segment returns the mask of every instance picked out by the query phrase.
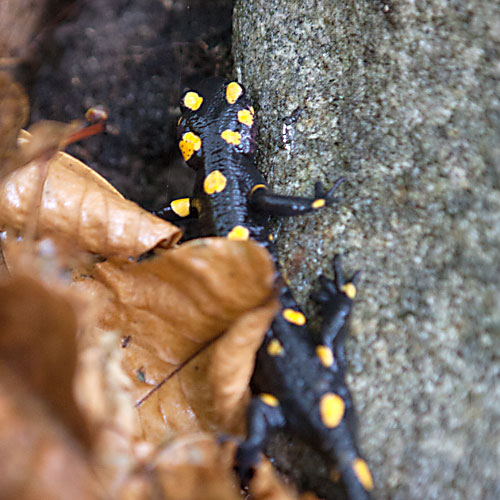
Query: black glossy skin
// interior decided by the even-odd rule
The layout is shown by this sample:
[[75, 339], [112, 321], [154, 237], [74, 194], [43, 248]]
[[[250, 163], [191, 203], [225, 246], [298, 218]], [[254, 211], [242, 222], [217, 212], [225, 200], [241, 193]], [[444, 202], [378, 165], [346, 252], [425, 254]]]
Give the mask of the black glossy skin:
[[[255, 395], [248, 411], [248, 438], [238, 447], [237, 458], [240, 476], [243, 481], [247, 480], [270, 431], [285, 426], [324, 455], [331, 464], [339, 469], [350, 500], [361, 500], [371, 498], [370, 494], [361, 484], [353, 470], [353, 460], [361, 458], [355, 440], [355, 416], [351, 397], [345, 382], [344, 338], [347, 332], [347, 321], [354, 301], [343, 292], [345, 282], [339, 260], [334, 262], [335, 280], [321, 277], [321, 288], [314, 298], [321, 306], [323, 317], [322, 336], [313, 337], [306, 325], [300, 326], [285, 319], [280, 312], [274, 320], [258, 353], [252, 384], [254, 394], [269, 393], [279, 400], [279, 406], [271, 406]], [[181, 101], [182, 116], [179, 125], [181, 139], [186, 132], [192, 132], [201, 138], [201, 148], [189, 159], [188, 164], [198, 172], [193, 200], [189, 217], [198, 216], [200, 235], [227, 236], [236, 225], [248, 228], [249, 236], [267, 247], [273, 255], [274, 249], [269, 241], [268, 222], [269, 215], [294, 215], [314, 211], [314, 200], [325, 199], [325, 207], [337, 201], [333, 196], [337, 183], [331, 191], [325, 192], [320, 184], [316, 185], [314, 198], [275, 195], [265, 187], [252, 191], [252, 187], [266, 183], [254, 163], [256, 126], [237, 122], [237, 111], [249, 109], [251, 103], [244, 93], [233, 104], [227, 103], [225, 91], [228, 82], [218, 78], [203, 81], [195, 90], [203, 99], [202, 106], [194, 111], [185, 107]], [[319, 408], [320, 400], [325, 393], [333, 393], [341, 397], [345, 405], [344, 417], [335, 428], [329, 428], [323, 423]], [[203, 187], [204, 179], [216, 169], [228, 179], [226, 186], [220, 193], [206, 194]], [[277, 278], [281, 307], [301, 311], [282, 279]], [[317, 343], [329, 347], [334, 355], [333, 365], [325, 367], [316, 354]], [[226, 128], [241, 133], [240, 145], [227, 144], [220, 136]], [[270, 355], [268, 349], [269, 343], [278, 340], [283, 348], [281, 355]], [[168, 207], [162, 213], [166, 218], [179, 220]], [[357, 280], [356, 274], [351, 281], [354, 285]]]

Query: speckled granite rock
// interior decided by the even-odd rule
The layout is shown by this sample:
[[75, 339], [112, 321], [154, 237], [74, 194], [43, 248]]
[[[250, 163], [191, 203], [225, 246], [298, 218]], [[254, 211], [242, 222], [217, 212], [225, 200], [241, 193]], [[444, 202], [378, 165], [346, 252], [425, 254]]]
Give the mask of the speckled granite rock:
[[[311, 0], [289, 1], [239, 0], [235, 12], [234, 52], [236, 73], [253, 94], [261, 125], [260, 161], [273, 187], [287, 193], [311, 193], [316, 178], [330, 183], [343, 174], [350, 180], [342, 188], [344, 199], [339, 209], [285, 222], [278, 238], [284, 265], [300, 300], [306, 299], [317, 271], [326, 269], [334, 252], [347, 253], [346, 266], [364, 270], [348, 348], [349, 380], [360, 415], [360, 444], [373, 470], [377, 499], [500, 499], [500, 5], [494, 0], [406, 2]], [[295, 125], [291, 154], [283, 149], [280, 135], [284, 119], [299, 107], [302, 111]]]

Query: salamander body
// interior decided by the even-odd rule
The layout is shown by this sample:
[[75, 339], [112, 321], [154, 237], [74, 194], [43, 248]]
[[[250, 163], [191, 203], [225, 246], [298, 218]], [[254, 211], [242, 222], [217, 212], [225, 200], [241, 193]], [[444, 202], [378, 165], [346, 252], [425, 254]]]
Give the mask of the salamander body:
[[[345, 382], [344, 338], [347, 332], [347, 324], [356, 292], [357, 272], [350, 281], [344, 278], [339, 259], [334, 260], [335, 280], [320, 277], [321, 289], [313, 298], [320, 304], [323, 321], [321, 335], [315, 336], [308, 331], [306, 318], [283, 279], [276, 278], [281, 308], [272, 324], [258, 353], [252, 384], [254, 394], [247, 416], [247, 439], [238, 447], [237, 458], [240, 476], [243, 480], [248, 479], [269, 434], [273, 429], [285, 427], [318, 450], [340, 473], [350, 500], [370, 499], [373, 482], [369, 467], [359, 453], [355, 438], [355, 415], [351, 397]], [[159, 214], [168, 219], [177, 221], [197, 217], [200, 236], [221, 236], [236, 240], [254, 239], [268, 249], [277, 264], [268, 225], [269, 215], [290, 216], [313, 212], [335, 203], [334, 192], [342, 178], [328, 192], [317, 182], [313, 197], [285, 196], [273, 193], [256, 167], [254, 158], [256, 133], [255, 112], [241, 84], [214, 77], [201, 83], [197, 89], [187, 91], [181, 98], [182, 115], [179, 121], [179, 146], [184, 159], [197, 172], [193, 196], [173, 201]]]

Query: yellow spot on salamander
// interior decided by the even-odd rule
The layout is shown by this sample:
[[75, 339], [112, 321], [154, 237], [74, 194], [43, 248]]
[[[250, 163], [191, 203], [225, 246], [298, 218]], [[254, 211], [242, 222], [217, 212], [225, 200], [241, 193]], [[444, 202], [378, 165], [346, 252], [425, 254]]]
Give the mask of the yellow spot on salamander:
[[372, 491], [374, 486], [372, 476], [368, 466], [364, 460], [358, 457], [352, 462], [352, 467], [356, 476], [361, 484], [364, 488], [364, 489], [368, 491]]
[[348, 298], [353, 299], [355, 298], [356, 294], [356, 287], [352, 282], [348, 282], [342, 286], [342, 291]]
[[334, 359], [333, 353], [331, 349], [328, 347], [324, 345], [318, 345], [316, 348], [316, 353], [322, 364], [326, 367], [330, 367], [333, 365]]
[[228, 144], [239, 145], [241, 142], [241, 135], [239, 132], [233, 131], [226, 129], [221, 134], [222, 139], [228, 143]]
[[170, 204], [171, 209], [173, 210], [175, 214], [181, 217], [185, 217], [189, 215], [190, 211], [190, 199], [188, 198], [180, 198], [182, 199], [177, 199], [172, 201]]
[[283, 310], [282, 315], [285, 320], [289, 322], [297, 325], [300, 326], [304, 325], [306, 323], [306, 319], [303, 313], [290, 308], [287, 308]]
[[197, 93], [193, 91], [188, 91], [185, 95], [183, 99], [183, 103], [185, 107], [192, 110], [193, 111], [197, 111], [201, 106], [203, 102], [203, 98]]
[[251, 127], [253, 124], [254, 119], [253, 115], [250, 110], [244, 110], [246, 109], [242, 110], [239, 110], [237, 114], [239, 122], [249, 127]]
[[326, 202], [325, 203], [325, 199], [320, 198], [315, 200], [312, 203], [312, 208], [314, 209], [318, 209], [324, 207]]
[[271, 356], [282, 356], [284, 352], [284, 349], [282, 345], [279, 340], [275, 339], [272, 339], [269, 343], [267, 347], [267, 353]]
[[227, 238], [231, 240], [248, 240], [249, 238], [249, 233], [250, 235], [249, 229], [243, 226], [239, 225], [237, 225], [227, 234]]
[[266, 393], [262, 393], [259, 397], [263, 402], [269, 406], [274, 407], [278, 407], [279, 403], [278, 399], [274, 396], [270, 394]]
[[253, 115], [255, 114], [253, 106], [250, 106], [249, 109], [252, 115]]
[[205, 193], [209, 195], [222, 192], [225, 188], [227, 184], [227, 178], [218, 170], [216, 170], [211, 172], [205, 179], [203, 185]]
[[270, 234], [268, 235], [268, 239], [271, 243], [274, 239], [274, 235], [273, 234]]
[[251, 195], [256, 191], [259, 189], [267, 189], [267, 186], [264, 184], [257, 184], [253, 186], [250, 192], [250, 196]]
[[195, 134], [191, 132], [186, 132], [182, 137], [179, 143], [179, 148], [183, 157], [186, 162], [191, 158], [195, 151], [200, 150], [202, 142], [200, 137]]
[[339, 395], [332, 393], [327, 393], [322, 396], [320, 403], [320, 411], [321, 419], [324, 425], [329, 428], [334, 428], [338, 426], [342, 420], [345, 410], [345, 404], [343, 400]]
[[226, 99], [229, 104], [234, 104], [241, 95], [243, 91], [242, 87], [236, 82], [230, 82], [226, 88]]

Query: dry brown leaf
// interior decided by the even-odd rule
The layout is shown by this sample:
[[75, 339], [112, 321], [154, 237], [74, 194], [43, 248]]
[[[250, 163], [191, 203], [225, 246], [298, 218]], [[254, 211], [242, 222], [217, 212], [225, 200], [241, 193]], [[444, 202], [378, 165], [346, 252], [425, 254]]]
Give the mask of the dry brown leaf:
[[177, 500], [191, 500], [195, 499], [214, 500], [241, 500], [240, 489], [233, 470], [235, 443], [218, 444], [214, 437], [206, 434], [192, 434], [187, 436], [181, 436], [165, 446], [152, 463], [154, 479], [152, 483], [157, 485], [162, 494], [161, 498], [171, 498]]
[[299, 498], [301, 499], [299, 500], [322, 500], [313, 492], [307, 491], [309, 492], [302, 493]]
[[[60, 238], [65, 238], [84, 250], [106, 256], [136, 257], [156, 246], [168, 247], [176, 243], [182, 234], [178, 228], [142, 209], [136, 204], [123, 198], [109, 183], [81, 162], [64, 153], [57, 153], [49, 162], [45, 183], [40, 174], [40, 164], [35, 161], [10, 173], [0, 186], [0, 228], [12, 228], [22, 232], [36, 216], [37, 235], [53, 235]], [[38, 210], [34, 212], [40, 192], [40, 182], [44, 182], [42, 195]]]
[[73, 398], [73, 378], [76, 362], [76, 337], [78, 326], [75, 308], [69, 299], [53, 290], [49, 291], [46, 287], [31, 277], [23, 276], [16, 276], [0, 282], [0, 360], [20, 376], [26, 385], [39, 397], [44, 400], [73, 433], [88, 444], [88, 437], [85, 424]]
[[[246, 392], [253, 367], [255, 353], [275, 313], [276, 305], [273, 296], [274, 267], [266, 250], [252, 242], [235, 242], [215, 238], [195, 241], [165, 252], [155, 258], [138, 263], [108, 262], [97, 264], [92, 279], [84, 278], [78, 285], [104, 305], [99, 327], [104, 330], [120, 332], [124, 355], [124, 367], [133, 382], [133, 399], [138, 405], [141, 432], [139, 437], [155, 443], [182, 432], [215, 429], [229, 431], [226, 420], [216, 413], [216, 407], [242, 415]], [[234, 363], [242, 366], [236, 382], [233, 372], [229, 381], [223, 367], [220, 374], [212, 367], [210, 379], [207, 374], [213, 355], [222, 356], [216, 347], [217, 342], [208, 347], [209, 343], [228, 329], [234, 339], [225, 342], [242, 348], [230, 352]], [[232, 399], [232, 405], [217, 403], [214, 398]], [[232, 392], [223, 386], [231, 383]]]
[[27, 389], [21, 376], [15, 374], [0, 362], [0, 471], [0, 495], [3, 500], [37, 500], [41, 499], [62, 500], [93, 500], [101, 497], [87, 460], [80, 447], [62, 427], [60, 421], [53, 419], [47, 411], [46, 406]]
[[241, 500], [240, 488], [233, 470], [235, 443], [228, 442], [222, 444], [217, 442], [214, 437], [206, 433], [196, 433], [187, 435], [181, 435], [158, 448], [146, 450], [143, 461], [139, 460], [134, 470], [130, 470], [128, 475], [115, 484], [114, 489], [108, 491], [111, 498], [123, 500], [148, 500], [152, 498], [161, 498], [167, 500]]
[[71, 136], [76, 132], [82, 129], [84, 125], [83, 120], [75, 120], [69, 123], [47, 120], [42, 120], [30, 126], [28, 131], [21, 130], [19, 134], [18, 148], [19, 152], [18, 159], [18, 167], [24, 166], [33, 161], [46, 159], [47, 160], [68, 144]]
[[80, 250], [65, 239], [57, 239], [53, 237], [47, 237], [32, 241], [25, 238], [19, 238], [17, 231], [8, 230], [3, 232], [0, 244], [0, 251], [4, 259], [6, 268], [10, 275], [22, 275], [35, 276], [45, 283], [50, 288], [57, 288], [60, 283], [67, 292], [72, 268], [84, 269], [93, 265], [96, 259], [94, 255]]
[[[213, 435], [204, 432], [179, 436], [167, 444], [149, 461], [146, 473], [142, 472], [142, 479], [146, 485], [157, 485], [157, 493], [160, 498], [180, 500], [235, 500], [240, 499], [244, 496], [239, 488], [239, 480], [234, 471], [234, 457], [237, 444], [233, 441], [218, 442]], [[279, 480], [268, 460], [264, 459], [257, 469], [255, 476], [250, 482], [249, 491], [253, 500], [297, 500], [297, 496]], [[122, 490], [127, 489], [128, 484], [124, 483]], [[138, 496], [134, 499], [151, 497]], [[137, 481], [138, 476], [129, 479]], [[142, 494], [147, 490], [143, 488]]]
[[213, 390], [213, 401], [215, 412], [221, 423], [221, 427], [232, 434], [238, 435], [244, 433], [246, 408], [249, 401], [248, 383], [253, 372], [255, 360], [255, 355], [263, 340], [262, 335], [256, 335], [255, 332], [262, 331], [262, 325], [269, 326], [278, 309], [278, 303], [271, 302], [264, 306], [253, 310], [237, 319], [227, 332], [214, 343], [207, 353], [209, 360], [207, 377]]
[[259, 463], [259, 466], [255, 469], [255, 473], [249, 484], [249, 491], [253, 498], [260, 500], [296, 500], [297, 496], [290, 487], [285, 486], [281, 481], [275, 472], [270, 462], [266, 458]]
[[10, 62], [13, 66], [15, 61], [9, 61], [10, 58], [14, 58], [26, 55], [29, 43], [33, 38], [36, 31], [39, 26], [39, 22], [45, 11], [48, 2], [43, 0], [3, 0], [0, 4], [0, 64]]
[[123, 371], [121, 364], [122, 351], [119, 347], [119, 338], [115, 332], [105, 332], [92, 327], [80, 337], [78, 365], [75, 384], [75, 391], [77, 399], [91, 430], [92, 444], [94, 459], [93, 463], [96, 474], [112, 498], [115, 498], [114, 491], [137, 465], [138, 459], [142, 454], [137, 452], [137, 447], [130, 441], [135, 432], [136, 416], [130, 394], [131, 381]]
[[[29, 112], [29, 106], [28, 99], [21, 85], [15, 82], [9, 74], [5, 72], [0, 72], [0, 174], [0, 178], [9, 171], [13, 169], [17, 161], [16, 157], [18, 153], [16, 141], [20, 128], [26, 124]], [[0, 19], [2, 8], [0, 5]]]

